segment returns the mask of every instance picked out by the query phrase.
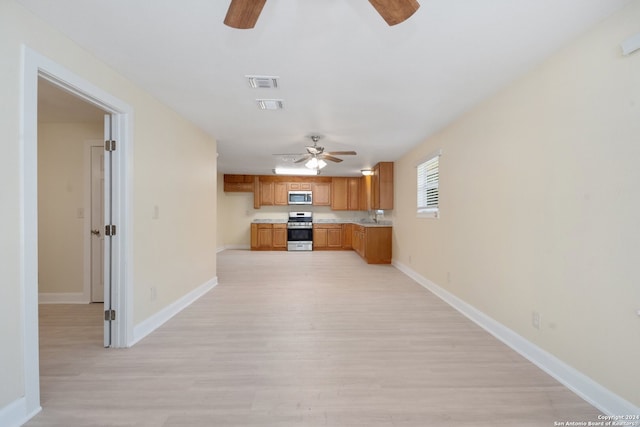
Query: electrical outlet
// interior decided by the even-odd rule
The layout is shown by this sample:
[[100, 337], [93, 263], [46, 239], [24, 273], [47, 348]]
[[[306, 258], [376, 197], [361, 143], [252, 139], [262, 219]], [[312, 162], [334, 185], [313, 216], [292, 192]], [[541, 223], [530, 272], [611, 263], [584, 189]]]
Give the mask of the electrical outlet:
[[539, 313], [535, 311], [532, 314], [532, 325], [534, 328], [539, 330], [540, 328], [541, 322], [541, 318], [540, 313]]
[[447, 284], [450, 284], [451, 282], [451, 272], [447, 272]]
[[155, 286], [150, 288], [150, 299], [151, 301], [155, 301], [157, 298], [157, 290]]

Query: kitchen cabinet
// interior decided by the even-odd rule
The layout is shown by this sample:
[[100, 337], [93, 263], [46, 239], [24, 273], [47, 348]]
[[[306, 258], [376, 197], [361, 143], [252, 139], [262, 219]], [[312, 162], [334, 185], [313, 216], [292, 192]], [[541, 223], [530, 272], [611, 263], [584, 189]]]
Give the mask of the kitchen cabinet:
[[352, 230], [353, 224], [349, 223], [346, 223], [342, 224], [342, 248], [345, 249], [352, 249], [352, 236], [353, 232]]
[[331, 196], [331, 208], [334, 210], [360, 210], [360, 195], [361, 179], [358, 177], [332, 177]]
[[372, 198], [371, 194], [372, 190], [372, 176], [362, 176], [360, 179], [360, 189], [358, 205], [358, 210], [365, 211], [371, 210], [372, 202]]
[[313, 196], [313, 205], [318, 206], [331, 206], [331, 182], [315, 182], [311, 183], [311, 187]]
[[224, 174], [224, 191], [233, 192], [253, 192], [253, 208], [258, 210], [262, 206], [288, 206], [288, 191], [313, 191], [313, 205], [320, 206], [330, 206], [334, 210], [368, 210], [377, 209], [388, 210], [393, 209], [393, 162], [380, 162], [372, 169], [374, 176], [352, 177], [285, 177], [265, 175], [252, 175]]
[[343, 224], [330, 223], [328, 224], [313, 224], [313, 249], [316, 250], [329, 249], [334, 250], [343, 248]]
[[254, 192], [254, 182], [253, 175], [237, 175], [225, 174], [223, 178], [225, 192]]
[[288, 205], [288, 193], [289, 183], [283, 182], [274, 182], [274, 203], [272, 204], [279, 206], [283, 206]]
[[289, 183], [288, 184], [288, 191], [305, 190], [303, 191], [312, 190], [312, 183], [310, 182], [291, 182]]
[[287, 234], [286, 224], [258, 223], [251, 223], [251, 250], [286, 250], [287, 246]]
[[352, 230], [352, 244], [353, 250], [357, 252], [368, 264], [391, 264], [392, 253], [391, 227], [374, 226], [370, 227], [354, 224]]
[[348, 206], [348, 193], [347, 178], [341, 177], [333, 177], [331, 185], [331, 210], [347, 210]]
[[393, 209], [393, 200], [394, 196], [393, 187], [394, 184], [393, 179], [393, 162], [380, 162], [373, 167], [373, 174], [371, 182], [371, 209], [389, 210]]
[[285, 250], [287, 249], [287, 223], [277, 223], [273, 224], [272, 245], [274, 249], [278, 249]]

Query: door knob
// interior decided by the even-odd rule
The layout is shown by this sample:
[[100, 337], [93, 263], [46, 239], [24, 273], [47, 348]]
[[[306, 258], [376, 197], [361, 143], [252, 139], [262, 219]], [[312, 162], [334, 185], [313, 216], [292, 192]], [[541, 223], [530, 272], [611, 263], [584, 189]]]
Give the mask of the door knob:
[[100, 231], [97, 229], [92, 229], [91, 232], [91, 234], [98, 236], [100, 236]]

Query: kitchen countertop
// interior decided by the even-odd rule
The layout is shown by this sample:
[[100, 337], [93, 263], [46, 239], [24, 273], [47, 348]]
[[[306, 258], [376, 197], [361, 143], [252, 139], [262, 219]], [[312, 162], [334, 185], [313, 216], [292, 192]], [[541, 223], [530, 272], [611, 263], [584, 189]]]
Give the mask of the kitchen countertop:
[[392, 226], [392, 222], [390, 220], [386, 220], [377, 222], [370, 220], [359, 220], [337, 219], [319, 219], [318, 221], [314, 220], [314, 223], [321, 224], [329, 224], [333, 223], [338, 224], [348, 223], [355, 224], [367, 227], [388, 227]]
[[[312, 222], [315, 224], [339, 224], [348, 223], [361, 225], [367, 227], [388, 227], [392, 226], [392, 222], [388, 220], [381, 221], [377, 223], [370, 220], [360, 220], [338, 219], [319, 219]], [[262, 223], [287, 223], [287, 219], [254, 219], [252, 222], [257, 224]]]

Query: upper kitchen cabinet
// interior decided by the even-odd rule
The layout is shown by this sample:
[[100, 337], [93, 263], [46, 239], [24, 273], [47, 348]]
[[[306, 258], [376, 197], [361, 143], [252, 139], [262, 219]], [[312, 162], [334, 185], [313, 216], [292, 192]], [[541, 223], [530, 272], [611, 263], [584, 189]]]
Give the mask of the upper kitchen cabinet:
[[389, 210], [393, 209], [394, 189], [394, 183], [393, 176], [394, 172], [393, 167], [393, 162], [380, 162], [373, 167], [373, 175], [371, 178], [371, 209]]
[[236, 175], [224, 174], [224, 192], [254, 192], [254, 175]]
[[224, 191], [241, 192], [253, 192], [254, 198], [254, 208], [258, 209], [262, 206], [285, 206], [289, 204], [288, 197], [288, 191], [312, 191], [314, 206], [329, 206], [334, 210], [369, 210], [376, 209], [389, 210], [393, 209], [393, 162], [380, 162], [374, 167], [372, 176], [354, 177], [312, 177], [290, 176], [246, 175], [224, 175]]
[[330, 182], [315, 182], [311, 183], [313, 205], [318, 206], [331, 206], [332, 183]]
[[299, 190], [304, 191], [312, 191], [312, 183], [310, 182], [288, 182], [287, 185], [288, 191], [295, 191]]
[[280, 206], [284, 205], [288, 205], [288, 195], [289, 187], [290, 183], [284, 182], [274, 182], [274, 205]]
[[260, 206], [271, 206], [275, 204], [275, 182], [260, 182]]
[[360, 210], [360, 196], [361, 178], [332, 177], [331, 196], [331, 208], [334, 210]]

